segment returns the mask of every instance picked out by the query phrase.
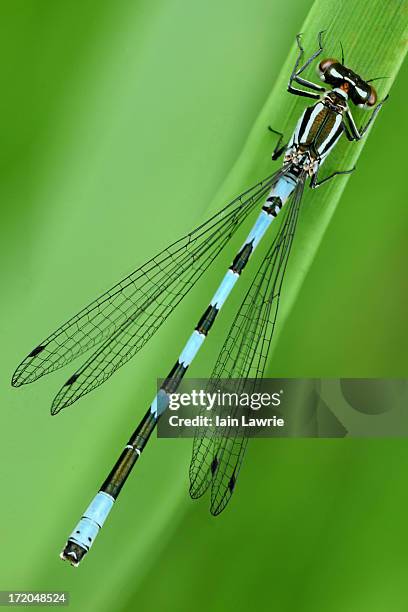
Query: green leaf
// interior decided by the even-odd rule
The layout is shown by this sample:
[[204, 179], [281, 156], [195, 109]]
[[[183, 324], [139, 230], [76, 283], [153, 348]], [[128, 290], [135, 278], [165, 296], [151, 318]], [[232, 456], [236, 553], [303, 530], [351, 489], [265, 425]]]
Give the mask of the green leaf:
[[[316, 0], [301, 29], [306, 59], [318, 48], [318, 32], [324, 30], [324, 50], [319, 59], [341, 56], [340, 42], [344, 47], [346, 65], [366, 79], [384, 76], [388, 77], [376, 83], [380, 101], [388, 94], [398, 73], [407, 51], [407, 4], [396, 0], [386, 2], [379, 0], [348, 3], [331, 0]], [[294, 43], [277, 80], [247, 139], [246, 145], [210, 208], [218, 207], [241, 188], [268, 174], [271, 170], [270, 155], [275, 141], [267, 129], [268, 124], [285, 134], [285, 139], [290, 136], [302, 111], [306, 106], [307, 100], [286, 93], [287, 84], [297, 56], [297, 47]], [[353, 177], [346, 175], [336, 178], [313, 192], [306, 189], [300, 218], [288, 268], [274, 341], [274, 348], [284, 322], [292, 308], [304, 279], [311, 266], [347, 183]], [[344, 137], [325, 162], [321, 172], [322, 178], [337, 170], [349, 169], [356, 165], [375, 122], [360, 143], [349, 143]], [[366, 124], [370, 111], [358, 109], [350, 105], [358, 126]], [[318, 82], [315, 62], [304, 72], [304, 77]], [[392, 95], [375, 120], [381, 121], [384, 113], [392, 113]], [[373, 168], [373, 175], [381, 170]]]

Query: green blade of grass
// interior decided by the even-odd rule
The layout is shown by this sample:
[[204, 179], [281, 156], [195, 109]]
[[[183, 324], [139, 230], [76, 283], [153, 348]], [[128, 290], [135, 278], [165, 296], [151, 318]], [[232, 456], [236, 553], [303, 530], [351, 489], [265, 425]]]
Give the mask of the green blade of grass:
[[[345, 50], [345, 64], [366, 79], [387, 76], [386, 80], [378, 80], [378, 100], [383, 99], [389, 92], [407, 52], [408, 3], [404, 1], [362, 0], [354, 3], [335, 0], [316, 0], [302, 27], [305, 60], [318, 48], [317, 38], [319, 31], [324, 30], [324, 50], [319, 60], [325, 57], [341, 57], [340, 42]], [[276, 141], [267, 129], [268, 124], [285, 134], [285, 140], [289, 138], [302, 111], [308, 103], [306, 99], [287, 94], [287, 83], [297, 55], [295, 42], [278, 78], [248, 137], [245, 147], [212, 204], [212, 208], [221, 206], [232, 194], [271, 171], [270, 155]], [[275, 339], [291, 309], [305, 277], [309, 270], [350, 176], [346, 175], [334, 179], [315, 192], [306, 190], [294, 245], [291, 255]], [[360, 143], [349, 143], [344, 137], [325, 163], [320, 176], [324, 178], [336, 170], [350, 169], [355, 165], [369, 137], [368, 133]], [[356, 108], [351, 104], [353, 114], [359, 127], [366, 122], [369, 116], [367, 111]], [[318, 82], [314, 62], [302, 76]], [[392, 94], [376, 119], [381, 122], [383, 113], [392, 112]], [[379, 173], [380, 168], [373, 168], [373, 178]]]

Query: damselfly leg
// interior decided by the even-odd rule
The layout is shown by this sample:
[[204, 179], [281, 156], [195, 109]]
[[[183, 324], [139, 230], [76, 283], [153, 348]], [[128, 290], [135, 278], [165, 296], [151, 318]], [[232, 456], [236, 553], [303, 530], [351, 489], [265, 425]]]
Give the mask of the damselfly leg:
[[351, 174], [355, 169], [355, 167], [352, 168], [348, 170], [338, 171], [333, 172], [332, 174], [319, 181], [317, 180], [318, 178], [318, 174], [320, 167], [318, 167], [315, 173], [312, 177], [309, 185], [311, 189], [315, 189], [321, 186], [329, 181], [335, 177], [339, 175], [344, 175]]
[[[313, 99], [319, 99], [321, 94], [325, 92], [325, 88], [301, 77], [300, 74], [322, 53], [323, 49], [322, 38], [325, 30], [319, 32], [318, 37], [318, 43], [319, 47], [317, 51], [313, 53], [311, 57], [299, 68], [299, 66], [304, 54], [304, 50], [301, 43], [301, 34], [297, 35], [296, 39], [299, 51], [295, 65], [289, 79], [287, 91], [292, 94]], [[293, 86], [292, 84], [294, 81], [298, 84], [320, 93], [314, 93], [308, 92]]]
[[347, 129], [346, 134], [348, 133], [352, 137], [348, 139], [358, 141], [362, 139], [368, 130], [375, 120], [384, 103], [388, 100], [389, 96], [387, 95], [384, 99], [377, 104], [372, 113], [366, 124], [359, 129], [356, 124], [351, 111], [350, 108], [347, 108], [346, 113], [346, 117], [349, 125], [348, 126], [345, 124], [346, 127], [350, 127], [351, 133]]
[[287, 142], [283, 145], [281, 145], [283, 138], [283, 133], [280, 132], [274, 129], [270, 126], [268, 126], [268, 130], [272, 133], [276, 134], [279, 137], [271, 156], [272, 160], [273, 161], [277, 160], [284, 152], [285, 151], [287, 147]]

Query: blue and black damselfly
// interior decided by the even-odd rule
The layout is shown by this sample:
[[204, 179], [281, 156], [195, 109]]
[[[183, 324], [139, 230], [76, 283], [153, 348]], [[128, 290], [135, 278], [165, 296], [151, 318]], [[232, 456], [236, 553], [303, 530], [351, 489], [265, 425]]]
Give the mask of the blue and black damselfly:
[[[21, 386], [62, 367], [92, 347], [99, 346], [61, 389], [52, 403], [52, 414], [56, 413], [100, 385], [142, 348], [209, 267], [250, 213], [260, 204], [261, 210], [254, 225], [177, 360], [96, 496], [69, 537], [61, 556], [76, 567], [88, 551], [166, 407], [166, 396], [176, 390], [214, 323], [220, 310], [259, 243], [278, 214], [283, 216], [278, 232], [272, 241], [233, 322], [212, 373], [212, 380], [262, 378], [274, 331], [283, 281], [298, 218], [303, 191], [307, 180], [313, 190], [337, 175], [350, 173], [354, 169], [338, 171], [318, 180], [320, 167], [343, 134], [351, 141], [360, 141], [376, 117], [384, 101], [377, 104], [377, 95], [373, 86], [344, 65], [344, 60], [325, 59], [318, 64], [319, 77], [330, 89], [303, 78], [302, 73], [323, 51], [321, 31], [318, 50], [304, 63], [300, 35], [297, 39], [299, 53], [288, 83], [288, 92], [318, 101], [303, 112], [288, 143], [282, 145], [283, 135], [275, 131], [279, 138], [272, 156], [273, 161], [284, 154], [282, 168], [243, 193], [205, 223], [167, 248], [78, 313], [37, 346], [18, 367], [12, 379], [13, 386]], [[232, 495], [247, 443], [246, 437], [215, 436], [213, 431], [200, 430], [194, 442], [190, 471], [190, 494], [195, 499], [211, 487], [211, 512], [216, 515], [222, 511]], [[348, 101], [358, 106], [373, 110], [367, 123], [359, 130], [352, 116]]]

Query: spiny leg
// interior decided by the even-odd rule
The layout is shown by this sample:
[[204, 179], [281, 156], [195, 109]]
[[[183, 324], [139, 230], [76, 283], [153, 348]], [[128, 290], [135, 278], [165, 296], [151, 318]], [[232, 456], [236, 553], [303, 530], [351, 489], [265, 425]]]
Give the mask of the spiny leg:
[[343, 126], [345, 135], [346, 135], [348, 141], [351, 142], [355, 142], [356, 140], [354, 135], [349, 127], [345, 121], [344, 120], [342, 124]]
[[310, 188], [314, 189], [319, 187], [330, 180], [336, 176], [340, 175], [351, 174], [355, 169], [355, 165], [354, 167], [348, 170], [341, 171], [337, 171], [326, 177], [320, 181], [318, 181], [318, 176], [319, 166], [316, 172], [312, 177], [310, 184]]
[[319, 99], [320, 95], [299, 89], [292, 86], [293, 81], [314, 91], [322, 93], [326, 91], [325, 88], [299, 76], [323, 51], [322, 38], [324, 30], [319, 32], [318, 39], [319, 48], [300, 68], [299, 65], [304, 55], [304, 50], [301, 44], [301, 34], [297, 35], [296, 39], [299, 50], [299, 53], [289, 80], [287, 91], [293, 94], [314, 99]]
[[279, 136], [278, 140], [272, 153], [272, 160], [274, 161], [278, 159], [283, 153], [286, 149], [288, 143], [281, 145], [283, 138], [283, 133], [273, 129], [271, 126], [268, 126], [268, 130], [273, 133]]
[[[350, 109], [347, 107], [346, 114], [350, 128], [353, 139], [358, 141], [362, 139], [369, 128], [371, 126], [382, 107], [389, 97], [388, 94], [382, 101], [377, 104], [372, 113], [367, 123], [363, 126], [358, 129]], [[347, 129], [346, 132], [347, 135]]]
[[301, 38], [301, 34], [296, 37], [300, 53], [298, 57], [297, 65], [291, 75], [298, 83], [306, 85], [317, 91], [325, 91], [325, 88], [310, 81], [304, 79], [298, 76], [323, 52], [323, 47], [322, 38], [325, 31], [324, 29], [318, 33], [318, 43], [319, 47], [317, 51], [299, 68], [297, 68], [301, 58], [303, 56], [304, 50], [300, 42]]

